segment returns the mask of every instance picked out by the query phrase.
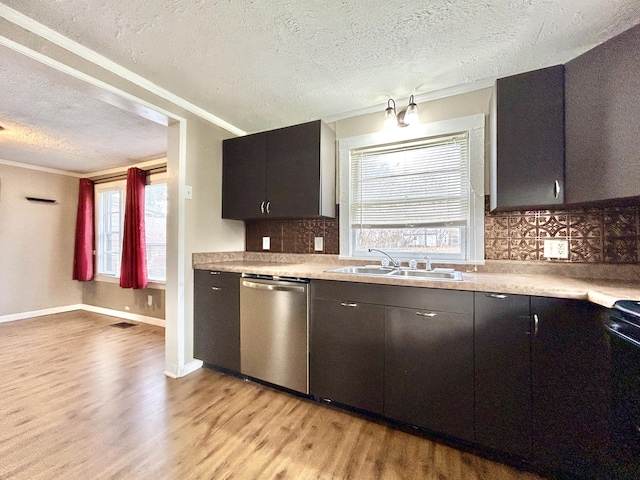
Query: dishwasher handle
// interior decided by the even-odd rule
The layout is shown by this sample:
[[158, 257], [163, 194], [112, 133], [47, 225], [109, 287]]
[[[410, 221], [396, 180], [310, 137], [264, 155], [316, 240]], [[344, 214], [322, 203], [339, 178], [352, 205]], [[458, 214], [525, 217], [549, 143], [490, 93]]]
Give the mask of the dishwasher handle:
[[242, 284], [245, 287], [263, 290], [276, 291], [295, 292], [304, 293], [306, 290], [306, 286], [284, 285], [278, 285], [263, 283], [248, 281], [243, 279]]

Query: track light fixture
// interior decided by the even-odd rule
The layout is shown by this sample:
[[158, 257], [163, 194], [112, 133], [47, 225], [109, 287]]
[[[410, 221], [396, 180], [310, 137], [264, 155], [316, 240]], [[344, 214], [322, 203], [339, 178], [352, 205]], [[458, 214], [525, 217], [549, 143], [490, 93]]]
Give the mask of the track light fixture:
[[414, 125], [418, 123], [419, 119], [417, 106], [414, 100], [414, 96], [410, 95], [408, 107], [404, 110], [396, 114], [396, 107], [395, 102], [391, 97], [388, 101], [387, 107], [384, 114], [384, 128], [387, 129], [395, 127], [406, 127], [410, 125]]

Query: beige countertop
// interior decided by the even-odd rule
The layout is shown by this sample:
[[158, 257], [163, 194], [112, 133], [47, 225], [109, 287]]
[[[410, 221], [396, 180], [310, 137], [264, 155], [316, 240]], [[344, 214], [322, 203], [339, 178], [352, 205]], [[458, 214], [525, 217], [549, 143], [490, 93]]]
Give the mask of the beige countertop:
[[[640, 281], [637, 277], [637, 266], [619, 267], [616, 275], [625, 279], [598, 278], [594, 275], [607, 274], [611, 269], [594, 267], [590, 269], [553, 266], [542, 270], [538, 265], [527, 265], [528, 262], [494, 262], [488, 266], [478, 266], [476, 272], [471, 265], [456, 265], [456, 269], [462, 272], [464, 281], [427, 280], [411, 278], [383, 277], [339, 273], [328, 271], [347, 265], [373, 263], [369, 262], [340, 260], [335, 255], [252, 254], [247, 252], [227, 252], [222, 253], [195, 253], [193, 260], [193, 269], [226, 271], [230, 272], [341, 281], [459, 290], [495, 292], [586, 300], [605, 307], [611, 307], [615, 301], [623, 299], [640, 300]], [[568, 277], [561, 273], [575, 274]], [[529, 270], [533, 273], [522, 273]]]

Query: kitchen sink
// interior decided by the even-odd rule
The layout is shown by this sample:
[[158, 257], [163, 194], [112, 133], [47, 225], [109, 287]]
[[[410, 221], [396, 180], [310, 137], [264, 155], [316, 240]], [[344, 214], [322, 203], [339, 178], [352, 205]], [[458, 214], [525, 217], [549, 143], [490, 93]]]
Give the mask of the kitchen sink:
[[330, 272], [341, 273], [355, 274], [362, 275], [388, 275], [393, 272], [393, 268], [388, 268], [377, 266], [370, 266], [350, 266], [338, 268], [339, 269], [330, 270]]
[[414, 269], [383, 267], [371, 265], [365, 266], [348, 266], [335, 269], [328, 271], [334, 273], [342, 273], [366, 276], [383, 276], [399, 278], [432, 280], [451, 281], [462, 281], [463, 277], [461, 272], [448, 269], [422, 270]]
[[461, 272], [457, 271], [441, 271], [409, 270], [402, 269], [393, 271], [389, 274], [393, 276], [416, 278], [419, 279], [440, 280], [461, 281], [463, 280]]

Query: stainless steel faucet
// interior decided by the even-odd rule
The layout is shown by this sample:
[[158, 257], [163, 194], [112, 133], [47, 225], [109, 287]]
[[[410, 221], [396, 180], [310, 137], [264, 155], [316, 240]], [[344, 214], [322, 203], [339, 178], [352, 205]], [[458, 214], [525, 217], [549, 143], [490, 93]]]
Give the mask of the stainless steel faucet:
[[387, 253], [381, 250], [373, 248], [369, 248], [368, 251], [370, 252], [375, 251], [381, 253], [389, 258], [395, 269], [396, 268], [400, 268], [401, 264], [400, 262], [396, 260]]
[[431, 259], [430, 257], [425, 255], [424, 257], [425, 265], [425, 270], [427, 271], [431, 271], [432, 269], [431, 263]]

